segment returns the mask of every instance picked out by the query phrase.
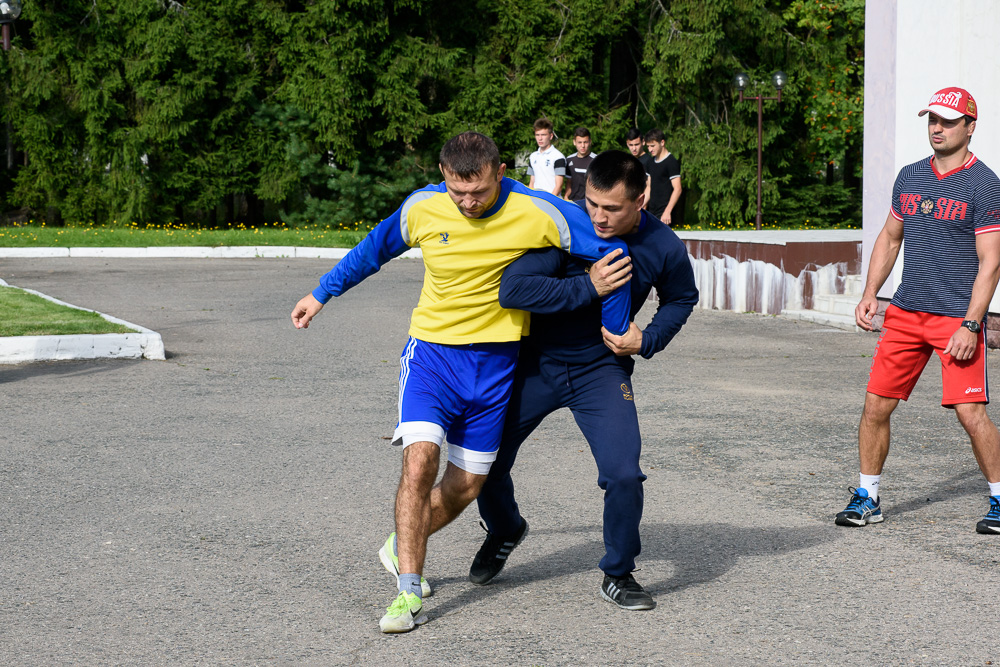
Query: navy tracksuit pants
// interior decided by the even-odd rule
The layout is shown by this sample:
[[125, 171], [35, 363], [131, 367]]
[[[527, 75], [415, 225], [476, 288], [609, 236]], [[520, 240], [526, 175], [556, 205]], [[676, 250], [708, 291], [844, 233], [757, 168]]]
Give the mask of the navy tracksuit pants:
[[598, 566], [607, 574], [620, 577], [635, 569], [635, 558], [641, 551], [639, 528], [643, 506], [643, 482], [646, 478], [639, 466], [641, 442], [629, 373], [610, 356], [585, 364], [569, 364], [557, 361], [529, 349], [522, 348], [498, 454], [477, 501], [480, 513], [491, 533], [504, 537], [514, 535], [522, 521], [515, 498], [511, 471], [520, 446], [545, 417], [559, 408], [568, 407], [589, 444], [598, 468], [598, 486], [605, 491], [604, 501], [603, 530], [606, 553]]

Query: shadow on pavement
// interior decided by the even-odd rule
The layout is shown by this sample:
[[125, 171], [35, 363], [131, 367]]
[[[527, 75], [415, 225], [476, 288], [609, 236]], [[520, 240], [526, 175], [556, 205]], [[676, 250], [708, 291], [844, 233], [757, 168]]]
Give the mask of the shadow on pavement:
[[[673, 564], [672, 576], [663, 580], [650, 580], [648, 574], [653, 568], [646, 567], [647, 576], [637, 575], [637, 579], [654, 597], [717, 579], [735, 566], [741, 558], [782, 554], [809, 548], [834, 539], [836, 532], [831, 520], [831, 525], [799, 528], [780, 527], [768, 528], [749, 528], [723, 524], [643, 524], [642, 533], [644, 546], [640, 564], [666, 560]], [[507, 566], [494, 583], [468, 590], [452, 599], [429, 610], [432, 616], [441, 616], [457, 610], [469, 603], [481, 600], [511, 586], [522, 586], [580, 572], [593, 571], [595, 591], [601, 582], [598, 563], [604, 552], [600, 525], [545, 531], [553, 534], [589, 532], [594, 534], [595, 540], [582, 545], [578, 544], [527, 562], [515, 562]], [[448, 577], [432, 583], [443, 585], [468, 581], [463, 577]], [[510, 558], [515, 561], [524, 556], [524, 551], [515, 551]], [[476, 550], [470, 547], [469, 564]]]
[[979, 469], [970, 465], [970, 469], [942, 481], [934, 487], [925, 491], [920, 489], [910, 488], [908, 495], [915, 495], [912, 499], [897, 504], [891, 502], [891, 494], [886, 495], [883, 511], [888, 519], [894, 516], [911, 512], [925, 508], [930, 504], [952, 499], [958, 496], [989, 495], [985, 479]]
[[822, 526], [795, 528], [780, 526], [769, 528], [748, 528], [716, 523], [691, 525], [662, 524], [646, 526], [643, 534], [644, 544], [643, 561], [666, 560], [673, 564], [675, 570], [668, 580], [641, 582], [654, 596], [680, 590], [717, 579], [734, 567], [741, 558], [778, 555], [810, 548], [836, 538], [834, 526]]
[[137, 362], [142, 360], [125, 360], [117, 359], [110, 363], [96, 363], [92, 360], [82, 362], [78, 361], [62, 361], [40, 362], [7, 366], [0, 366], [0, 384], [15, 382], [29, 378], [34, 378], [48, 376], [71, 377], [80, 377], [115, 370], [130, 362]]

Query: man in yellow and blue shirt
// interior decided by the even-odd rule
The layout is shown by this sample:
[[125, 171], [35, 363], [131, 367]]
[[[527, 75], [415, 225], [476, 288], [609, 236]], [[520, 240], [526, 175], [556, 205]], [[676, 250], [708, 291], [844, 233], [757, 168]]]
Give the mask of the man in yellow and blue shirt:
[[[506, 266], [532, 248], [557, 247], [593, 263], [617, 248], [624, 254], [620, 266], [628, 266], [627, 247], [619, 239], [598, 239], [586, 213], [579, 207], [506, 178], [495, 142], [480, 133], [466, 132], [450, 139], [441, 150], [439, 166], [445, 181], [413, 192], [393, 215], [382, 222], [294, 307], [291, 318], [296, 328], [306, 328], [325, 303], [377, 272], [382, 265], [411, 247], [421, 247], [426, 272], [418, 304], [412, 313], [408, 341], [401, 358], [398, 422], [392, 443], [404, 447], [402, 473], [395, 506], [396, 529], [379, 552], [382, 563], [397, 579], [399, 594], [379, 624], [383, 632], [405, 632], [426, 621], [421, 600], [432, 593], [422, 574], [428, 536], [453, 520], [479, 493], [499, 446], [521, 335], [529, 330], [528, 313], [500, 307], [498, 297], [501, 277]], [[617, 335], [629, 329], [630, 292], [621, 288], [603, 299], [603, 326]], [[443, 441], [448, 440], [448, 465], [440, 482], [434, 485]]]

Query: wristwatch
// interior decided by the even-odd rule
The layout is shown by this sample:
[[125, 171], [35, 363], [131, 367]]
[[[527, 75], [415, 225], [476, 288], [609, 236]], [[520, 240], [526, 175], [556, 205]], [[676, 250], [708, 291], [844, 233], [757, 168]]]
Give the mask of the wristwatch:
[[981, 323], [977, 321], [970, 320], [966, 320], [961, 323], [961, 326], [966, 328], [972, 332], [978, 334], [981, 330]]

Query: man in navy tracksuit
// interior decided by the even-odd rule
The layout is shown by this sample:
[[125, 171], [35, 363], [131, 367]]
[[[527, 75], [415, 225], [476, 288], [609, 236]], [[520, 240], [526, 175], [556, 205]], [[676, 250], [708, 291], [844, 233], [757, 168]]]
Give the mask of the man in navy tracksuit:
[[[605, 574], [601, 589], [602, 597], [626, 609], [652, 609], [656, 602], [631, 576], [640, 547], [639, 525], [643, 506], [642, 482], [646, 479], [639, 466], [641, 441], [630, 379], [636, 353], [647, 359], [664, 348], [685, 323], [699, 297], [685, 245], [669, 227], [642, 209], [646, 176], [640, 161], [622, 151], [608, 151], [596, 157], [589, 168], [586, 189], [587, 208], [599, 237], [616, 236], [627, 243], [631, 257], [616, 261], [618, 250], [590, 267], [558, 249], [530, 251], [504, 270], [499, 296], [501, 306], [531, 311], [531, 335], [523, 340], [499, 452], [477, 501], [489, 534], [470, 568], [470, 581], [484, 585], [499, 573], [512, 549], [523, 539], [529, 526], [519, 513], [510, 472], [520, 446], [547, 415], [562, 407], [570, 408], [593, 453], [599, 470], [598, 485], [605, 490], [604, 537], [606, 552], [599, 565]], [[625, 334], [619, 337], [601, 328], [600, 297], [630, 281], [633, 319], [654, 287], [660, 304], [650, 324], [643, 331], [633, 321]]]

